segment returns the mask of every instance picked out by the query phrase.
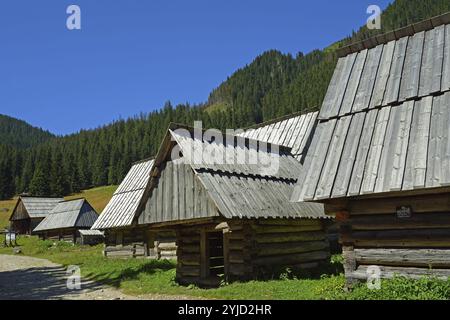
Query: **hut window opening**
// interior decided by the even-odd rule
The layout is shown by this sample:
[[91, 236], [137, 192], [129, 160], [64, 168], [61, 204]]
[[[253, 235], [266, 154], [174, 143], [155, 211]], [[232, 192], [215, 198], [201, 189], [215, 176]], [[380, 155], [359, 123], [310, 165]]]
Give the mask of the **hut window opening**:
[[224, 274], [224, 260], [223, 237], [223, 232], [214, 232], [210, 233], [207, 233], [208, 262], [209, 276], [218, 276]]

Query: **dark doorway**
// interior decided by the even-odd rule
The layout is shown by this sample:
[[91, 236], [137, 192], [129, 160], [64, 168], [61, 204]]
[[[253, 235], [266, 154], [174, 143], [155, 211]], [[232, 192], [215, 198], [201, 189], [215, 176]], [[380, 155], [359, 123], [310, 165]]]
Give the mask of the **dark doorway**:
[[210, 233], [207, 233], [208, 262], [209, 276], [218, 276], [224, 274], [224, 260], [223, 237], [223, 232], [214, 232]]

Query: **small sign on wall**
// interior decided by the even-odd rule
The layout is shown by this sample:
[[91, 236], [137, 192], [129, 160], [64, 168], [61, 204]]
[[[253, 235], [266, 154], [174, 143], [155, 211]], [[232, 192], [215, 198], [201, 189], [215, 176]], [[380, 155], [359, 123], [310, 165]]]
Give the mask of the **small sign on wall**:
[[397, 218], [401, 219], [405, 219], [413, 217], [412, 216], [412, 208], [409, 206], [401, 206], [396, 208], [396, 214]]

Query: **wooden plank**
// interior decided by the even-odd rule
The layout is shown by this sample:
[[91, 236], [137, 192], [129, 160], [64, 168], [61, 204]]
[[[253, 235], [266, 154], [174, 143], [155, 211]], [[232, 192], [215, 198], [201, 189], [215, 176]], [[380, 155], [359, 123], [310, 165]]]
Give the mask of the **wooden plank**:
[[299, 200], [313, 200], [315, 193], [317, 184], [320, 177], [321, 171], [327, 155], [328, 150], [337, 120], [333, 119], [323, 123], [319, 123], [318, 128], [317, 135], [314, 136], [312, 144], [314, 144], [314, 151], [308, 155], [308, 170], [305, 170], [303, 175], [298, 181], [303, 184], [302, 192], [300, 195]]
[[351, 175], [356, 158], [356, 154], [362, 134], [362, 130], [364, 125], [364, 120], [367, 114], [361, 112], [353, 115], [344, 148], [342, 152], [342, 157], [338, 167], [336, 176], [333, 188], [332, 197], [335, 198], [340, 197], [344, 197], [347, 193]]
[[177, 193], [179, 198], [178, 202], [179, 206], [179, 216], [178, 216], [180, 220], [185, 218], [186, 216], [186, 182], [185, 178], [186, 174], [185, 166], [188, 166], [185, 164], [178, 164], [178, 189]]
[[388, 106], [383, 108], [379, 111], [369, 152], [367, 157], [366, 166], [364, 172], [364, 176], [361, 187], [361, 193], [366, 194], [373, 193], [375, 188], [376, 178], [377, 180], [379, 166], [385, 138], [386, 130], [389, 119], [391, 109], [392, 108]]
[[254, 239], [255, 239], [256, 243], [283, 243], [301, 241], [319, 241], [325, 239], [325, 234], [322, 230], [318, 232], [300, 232], [286, 233], [264, 234], [260, 234], [256, 235]]
[[425, 40], [420, 80], [419, 91], [419, 96], [422, 97], [430, 95], [431, 93], [440, 91], [442, 69], [444, 42], [444, 26], [443, 26], [427, 31], [425, 35]]
[[[316, 190], [315, 199], [319, 200], [329, 198], [331, 194], [335, 179], [338, 167], [341, 160], [342, 153], [351, 121], [352, 116], [347, 116], [340, 118], [337, 122], [336, 128], [333, 135], [328, 152], [328, 154], [323, 167], [321, 177], [318, 183]], [[342, 159], [342, 161], [348, 161], [348, 159]]]
[[450, 212], [450, 196], [446, 193], [440, 194], [423, 195], [404, 197], [386, 197], [381, 200], [376, 198], [370, 199], [361, 199], [357, 201], [350, 201], [347, 206], [349, 211], [352, 215], [392, 214], [393, 216], [396, 212], [398, 207], [402, 205], [407, 205], [411, 207], [414, 215], [416, 213]]
[[413, 98], [418, 96], [419, 83], [423, 49], [425, 34], [425, 32], [420, 32], [411, 37], [408, 45], [406, 53], [405, 64], [402, 77], [400, 91], [400, 101]]
[[[419, 268], [395, 267], [383, 266], [379, 266], [381, 271], [381, 277], [384, 278], [389, 279], [400, 276], [406, 277], [412, 279], [420, 279], [426, 276], [431, 276], [436, 277], [443, 280], [447, 280], [450, 275], [450, 270], [446, 269], [439, 269]], [[367, 280], [367, 270], [368, 266], [364, 265], [360, 265], [356, 271], [352, 272], [350, 276], [356, 279], [363, 280]]]
[[435, 187], [450, 186], [450, 147], [449, 143], [450, 129], [449, 123], [450, 119], [450, 93], [446, 93], [443, 95], [434, 97], [432, 111], [431, 119], [430, 136], [428, 157], [426, 187]]
[[330, 84], [327, 92], [319, 115], [319, 119], [327, 119], [338, 115], [346, 89], [347, 84], [351, 73], [352, 68], [357, 56], [357, 52], [347, 56], [339, 59]]
[[200, 233], [200, 274], [202, 278], [204, 278], [208, 276], [208, 262], [207, 251], [208, 253], [207, 236], [206, 232], [203, 228]]
[[186, 214], [185, 218], [188, 219], [193, 219], [194, 217], [194, 176], [193, 171], [190, 166], [185, 166], [185, 183], [186, 205]]
[[336, 175], [332, 193], [333, 198], [345, 196], [347, 193], [352, 172], [355, 161], [360, 139], [363, 134], [362, 130], [364, 125], [364, 121], [367, 113], [358, 113], [352, 116], [351, 123], [345, 144], [342, 154], [341, 161], [337, 170], [337, 174]]
[[432, 72], [431, 89], [431, 93], [437, 93], [441, 91], [441, 86], [443, 71], [444, 50], [445, 42], [445, 25], [441, 25], [436, 28], [435, 32], [436, 32], [434, 48], [435, 48], [434, 56], [433, 60], [434, 60]]
[[375, 126], [375, 122], [378, 114], [378, 109], [373, 109], [368, 112], [366, 116], [358, 149], [351, 177], [349, 184], [348, 192], [348, 196], [359, 195], [362, 181], [364, 174], [364, 169], [372, 139], [373, 134]]
[[172, 193], [171, 195], [171, 193], [173, 189], [173, 162], [169, 160], [166, 164], [166, 167], [164, 171], [164, 179], [166, 180], [164, 183], [164, 193], [163, 197], [164, 205], [164, 221], [171, 221], [175, 220], [172, 215], [173, 213], [173, 201], [175, 200]]
[[380, 192], [397, 191], [401, 189], [405, 167], [406, 157], [414, 105], [414, 101], [408, 101], [399, 106], [392, 107], [389, 122], [386, 131], [384, 146], [382, 151], [380, 163], [376, 180], [375, 192]]
[[178, 163], [172, 162], [173, 166], [172, 168], [173, 172], [172, 187], [171, 193], [173, 201], [173, 210], [172, 217], [173, 215], [173, 220], [180, 220], [179, 203], [180, 199], [178, 191], [179, 185], [178, 177], [179, 173], [178, 173], [180, 166]]
[[446, 25], [445, 36], [444, 54], [443, 65], [443, 73], [442, 77], [441, 90], [444, 91], [450, 90], [450, 25]]
[[288, 254], [293, 254], [324, 250], [328, 250], [329, 246], [328, 241], [315, 241], [311, 242], [301, 242], [277, 243], [267, 244], [258, 246], [256, 251], [259, 257], [266, 256], [272, 256]]
[[409, 144], [406, 163], [403, 185], [403, 190], [410, 190], [425, 187], [425, 180], [427, 164], [428, 141], [431, 116], [431, 111], [433, 98], [431, 97], [426, 97], [415, 103]]
[[373, 92], [372, 97], [370, 103], [370, 108], [381, 106], [383, 103], [384, 96], [386, 91], [386, 88], [390, 73], [396, 41], [392, 41], [384, 45], [379, 68], [377, 74]]
[[254, 259], [253, 261], [256, 266], [269, 266], [267, 265], [273, 266], [280, 265], [287, 266], [300, 263], [325, 260], [329, 258], [329, 253], [325, 251], [315, 251], [313, 252], [302, 253], [296, 254], [280, 255], [267, 257], [259, 257]]
[[344, 97], [341, 108], [340, 107], [339, 115], [345, 115], [351, 112], [355, 99], [358, 88], [363, 72], [364, 67], [368, 54], [368, 50], [366, 49], [358, 53], [358, 54], [349, 79]]
[[416, 229], [450, 228], [450, 215], [447, 213], [414, 213], [411, 218], [405, 219], [400, 219], [394, 214], [365, 215], [353, 216], [346, 222], [351, 225], [353, 231], [368, 230], [393, 230]]
[[383, 51], [383, 45], [379, 45], [374, 48], [370, 49], [368, 52], [366, 63], [363, 70], [360, 82], [353, 105], [352, 112], [357, 112], [369, 108], [369, 106], [376, 79], [377, 73], [380, 63], [381, 56]]
[[408, 37], [404, 37], [396, 41], [392, 64], [389, 76], [388, 82], [387, 82], [385, 95], [383, 101], [383, 105], [388, 105], [394, 103], [398, 101], [400, 85], [403, 69], [404, 62], [406, 54], [406, 50], [408, 41]]

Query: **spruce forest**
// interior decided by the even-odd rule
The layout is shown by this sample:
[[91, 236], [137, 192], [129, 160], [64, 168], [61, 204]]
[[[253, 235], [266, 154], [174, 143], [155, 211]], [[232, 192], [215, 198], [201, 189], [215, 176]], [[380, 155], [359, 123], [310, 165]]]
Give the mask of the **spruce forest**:
[[117, 121], [93, 130], [82, 130], [75, 134], [60, 137], [33, 127], [22, 121], [0, 115], [0, 199], [8, 199], [17, 194], [26, 193], [36, 196], [62, 196], [95, 186], [118, 184], [123, 178], [134, 161], [150, 157], [156, 153], [162, 138], [170, 122], [174, 122], [192, 125], [194, 120], [202, 120], [205, 127], [223, 128], [243, 128], [295, 112], [303, 112], [317, 110], [321, 104], [337, 61], [336, 50], [351, 43], [450, 11], [450, 0], [396, 0], [382, 14], [382, 30], [369, 30], [365, 27], [353, 32], [349, 37], [333, 44], [324, 50], [316, 50], [307, 54], [299, 53], [295, 56], [274, 50], [263, 53], [248, 65], [236, 71], [217, 88], [213, 90], [205, 103], [198, 105], [183, 104], [174, 106], [168, 101], [160, 110], [149, 113], [143, 113], [132, 118]]

